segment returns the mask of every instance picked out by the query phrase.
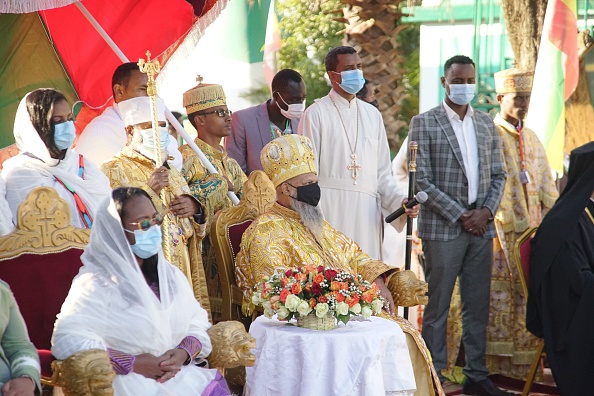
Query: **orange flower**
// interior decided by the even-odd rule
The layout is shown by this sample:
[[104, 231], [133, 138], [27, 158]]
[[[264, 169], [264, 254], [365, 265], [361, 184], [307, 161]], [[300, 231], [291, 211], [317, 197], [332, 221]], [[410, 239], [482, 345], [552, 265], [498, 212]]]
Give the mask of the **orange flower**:
[[340, 290], [348, 290], [348, 282], [341, 282], [340, 285]]
[[302, 290], [300, 283], [294, 283], [291, 288], [291, 292], [294, 294], [299, 294]]
[[371, 303], [376, 293], [372, 290], [371, 290], [364, 292], [361, 298], [364, 302], [369, 303], [367, 304]]
[[340, 282], [336, 281], [332, 281], [330, 286], [330, 290], [335, 291], [340, 290], [341, 284], [340, 286]]
[[298, 281], [303, 281], [307, 279], [305, 278], [307, 278], [305, 274], [301, 273], [296, 273], [298, 274], [295, 274], [294, 278]]
[[307, 282], [304, 288], [305, 291], [309, 293], [310, 292], [312, 291], [312, 282], [308, 282], [308, 284]]
[[359, 296], [355, 294], [356, 295], [353, 295], [346, 300], [347, 305], [348, 303], [349, 308], [351, 308], [360, 301], [360, 300]]
[[336, 292], [334, 292], [335, 297], [337, 302], [343, 302], [345, 301], [345, 297], [342, 293]]
[[321, 303], [326, 303], [328, 302], [328, 298], [324, 296], [319, 296], [318, 298], [318, 302]]
[[312, 297], [309, 301], [309, 305], [313, 310], [317, 304], [316, 300], [313, 298]]
[[273, 304], [274, 304], [281, 299], [280, 298], [279, 296], [272, 296], [270, 299], [270, 303]]
[[282, 287], [286, 287], [288, 283], [289, 279], [287, 278], [282, 278], [281, 281], [281, 285]]
[[318, 274], [314, 276], [313, 281], [319, 284], [324, 281], [324, 276], [322, 274]]
[[282, 289], [279, 296], [280, 297], [280, 301], [284, 304], [288, 295], [290, 294], [288, 290], [286, 289]]
[[312, 272], [316, 270], [315, 266], [311, 265], [306, 265], [304, 266], [305, 272], [306, 274], [310, 272]]

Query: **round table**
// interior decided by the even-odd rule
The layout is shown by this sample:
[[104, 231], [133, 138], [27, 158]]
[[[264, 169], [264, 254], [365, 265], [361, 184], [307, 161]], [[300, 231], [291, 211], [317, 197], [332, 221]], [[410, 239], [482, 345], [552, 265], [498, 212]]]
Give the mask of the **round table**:
[[295, 319], [289, 323], [260, 316], [251, 324], [250, 332], [256, 339], [256, 364], [252, 367], [246, 367], [246, 381], [245, 394], [251, 396], [332, 396], [359, 396], [412, 395], [416, 388], [413, 370], [404, 334], [397, 323], [382, 318], [374, 317], [364, 321], [351, 320], [345, 325], [340, 322], [336, 329], [324, 331], [312, 330], [297, 327]]

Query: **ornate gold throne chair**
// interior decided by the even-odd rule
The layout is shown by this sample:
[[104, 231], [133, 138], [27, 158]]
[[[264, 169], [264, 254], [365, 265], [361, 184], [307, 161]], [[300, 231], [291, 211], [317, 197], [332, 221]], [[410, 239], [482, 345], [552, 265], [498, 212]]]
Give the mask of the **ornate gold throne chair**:
[[[90, 230], [77, 228], [71, 225], [71, 213], [68, 205], [52, 188], [40, 187], [33, 190], [19, 207], [16, 228], [13, 232], [0, 238], [0, 278], [10, 285], [28, 329], [31, 340], [38, 350], [40, 359], [43, 385], [62, 387], [65, 396], [104, 396], [113, 395], [112, 380], [115, 375], [106, 352], [102, 350], [89, 350], [80, 352], [63, 361], [55, 360], [50, 351], [52, 334], [55, 320], [68, 293], [73, 279], [81, 267], [80, 256], [90, 237]], [[251, 351], [255, 346], [255, 341], [245, 330], [241, 323], [229, 321], [213, 326], [208, 330], [213, 346], [213, 351], [208, 359], [211, 366], [223, 372], [226, 368], [254, 365], [255, 358]]]
[[222, 321], [238, 319], [238, 315], [233, 318], [233, 307], [240, 308], [243, 297], [242, 290], [237, 286], [235, 278], [235, 259], [239, 252], [242, 235], [249, 226], [257, 217], [270, 209], [276, 200], [276, 189], [266, 174], [262, 171], [253, 171], [244, 185], [242, 198], [239, 205], [220, 211], [215, 217], [211, 227], [211, 237], [221, 278], [222, 292]]
[[16, 230], [0, 239], [0, 278], [10, 285], [26, 323], [31, 340], [38, 350], [41, 363], [42, 381], [43, 385], [56, 385], [56, 376], [52, 372], [51, 337], [56, 316], [59, 312], [62, 304], [68, 293], [72, 280], [80, 269], [80, 256], [89, 240], [90, 230], [77, 228], [71, 225], [70, 209], [68, 205], [52, 188], [40, 187], [32, 191], [18, 209]]

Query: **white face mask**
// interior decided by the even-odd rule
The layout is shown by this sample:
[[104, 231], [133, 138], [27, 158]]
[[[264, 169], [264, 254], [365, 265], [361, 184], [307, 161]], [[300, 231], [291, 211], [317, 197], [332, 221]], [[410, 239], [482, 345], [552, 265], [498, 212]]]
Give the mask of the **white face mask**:
[[278, 91], [278, 97], [282, 100], [284, 104], [288, 106], [288, 110], [283, 110], [280, 106], [277, 101], [276, 103], [282, 115], [286, 118], [292, 120], [297, 119], [301, 117], [305, 109], [305, 101], [301, 103], [295, 104], [287, 104]]
[[450, 91], [448, 96], [452, 102], [458, 105], [464, 105], [469, 104], [474, 97], [475, 93], [476, 84], [448, 84]]

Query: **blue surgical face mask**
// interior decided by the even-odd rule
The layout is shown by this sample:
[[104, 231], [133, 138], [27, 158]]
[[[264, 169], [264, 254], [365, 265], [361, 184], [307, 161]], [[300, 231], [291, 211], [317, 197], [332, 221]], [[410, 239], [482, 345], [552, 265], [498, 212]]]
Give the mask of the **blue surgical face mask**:
[[56, 146], [59, 150], [63, 150], [67, 149], [71, 147], [74, 141], [76, 134], [76, 130], [73, 121], [69, 120], [69, 121], [64, 122], [54, 125], [54, 142]]
[[[154, 139], [153, 128], [148, 128], [150, 129], [145, 129], [141, 130], [141, 133], [143, 141], [143, 145], [149, 150], [153, 150], [154, 146]], [[160, 127], [159, 130], [160, 140], [161, 146], [161, 150], [165, 150], [168, 145], [170, 136], [167, 127]]]
[[358, 69], [352, 70], [343, 71], [339, 74], [341, 74], [342, 81], [339, 85], [344, 91], [350, 94], [356, 94], [362, 89], [365, 84], [365, 79], [362, 70]]
[[135, 255], [143, 259], [146, 259], [158, 253], [162, 246], [162, 235], [161, 226], [155, 224], [145, 231], [141, 230], [134, 230], [135, 242], [131, 247]]
[[475, 90], [476, 84], [448, 84], [450, 91], [448, 96], [452, 102], [458, 105], [464, 105], [469, 104], [475, 95]]

